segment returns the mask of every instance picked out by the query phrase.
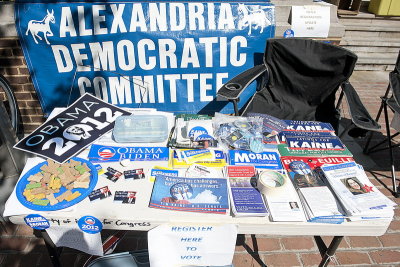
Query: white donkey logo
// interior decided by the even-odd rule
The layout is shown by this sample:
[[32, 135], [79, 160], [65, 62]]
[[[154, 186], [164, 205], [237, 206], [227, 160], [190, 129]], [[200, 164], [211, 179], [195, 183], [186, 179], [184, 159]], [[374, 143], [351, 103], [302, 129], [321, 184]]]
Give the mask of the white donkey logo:
[[260, 8], [251, 10], [247, 8], [244, 4], [238, 4], [238, 9], [243, 15], [242, 19], [239, 22], [239, 29], [243, 29], [248, 26], [248, 33], [250, 36], [253, 27], [255, 30], [256, 28], [260, 28], [260, 32], [261, 34], [266, 26], [272, 25], [270, 21], [266, 16], [265, 12]]
[[30, 20], [27, 27], [26, 36], [30, 32], [36, 44], [38, 44], [36, 37], [40, 40], [43, 38], [38, 35], [39, 32], [43, 32], [43, 35], [45, 40], [48, 45], [50, 44], [47, 38], [47, 36], [53, 36], [49, 23], [55, 23], [54, 10], [51, 11], [51, 14], [47, 9], [47, 15], [40, 21], [34, 20]]

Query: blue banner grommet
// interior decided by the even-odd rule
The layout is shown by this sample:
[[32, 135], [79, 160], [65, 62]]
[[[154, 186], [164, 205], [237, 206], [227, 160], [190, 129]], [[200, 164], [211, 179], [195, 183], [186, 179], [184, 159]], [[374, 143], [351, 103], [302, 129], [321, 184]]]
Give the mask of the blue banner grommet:
[[25, 223], [30, 227], [37, 230], [44, 230], [50, 227], [50, 222], [44, 217], [38, 214], [29, 214], [31, 215], [27, 215], [24, 219]]
[[103, 226], [100, 220], [93, 216], [82, 216], [78, 221], [78, 225], [80, 229], [84, 232], [91, 234], [95, 234], [101, 232]]

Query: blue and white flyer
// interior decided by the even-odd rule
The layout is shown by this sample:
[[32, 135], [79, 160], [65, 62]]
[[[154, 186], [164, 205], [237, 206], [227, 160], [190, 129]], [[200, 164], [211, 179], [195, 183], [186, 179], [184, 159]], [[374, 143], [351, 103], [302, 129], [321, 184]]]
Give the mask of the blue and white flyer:
[[170, 177], [161, 175], [156, 177], [150, 201], [149, 207], [163, 209], [205, 213], [226, 214], [229, 209], [229, 204], [227, 186], [227, 179], [223, 178], [198, 178]]
[[325, 165], [321, 167], [327, 180], [338, 197], [351, 218], [352, 216], [371, 217], [376, 217], [388, 218], [393, 216], [393, 208], [396, 204], [384, 195], [371, 183], [363, 170], [354, 162], [352, 162], [334, 165]]
[[230, 192], [230, 198], [232, 206], [232, 211], [236, 217], [248, 216], [246, 217], [255, 216], [267, 216], [268, 213], [265, 202], [261, 193], [257, 190], [252, 182], [252, 179], [256, 180], [256, 171], [254, 166], [227, 166], [226, 171], [228, 175]]

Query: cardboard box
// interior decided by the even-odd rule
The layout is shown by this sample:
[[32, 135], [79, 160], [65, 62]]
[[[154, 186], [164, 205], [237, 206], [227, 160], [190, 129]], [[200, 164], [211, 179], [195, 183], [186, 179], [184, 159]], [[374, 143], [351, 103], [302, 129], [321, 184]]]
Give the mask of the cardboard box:
[[384, 16], [400, 16], [400, 1], [398, 0], [371, 0], [368, 9], [368, 11], [377, 15]]

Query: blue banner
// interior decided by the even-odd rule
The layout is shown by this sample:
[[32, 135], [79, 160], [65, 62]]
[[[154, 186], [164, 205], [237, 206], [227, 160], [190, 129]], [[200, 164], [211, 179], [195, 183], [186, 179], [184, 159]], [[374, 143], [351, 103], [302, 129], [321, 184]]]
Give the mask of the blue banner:
[[[225, 102], [216, 98], [216, 92], [223, 84], [241, 72], [261, 63], [266, 40], [274, 36], [275, 28], [274, 6], [266, 1], [253, 2], [245, 1], [219, 2], [215, 1], [199, 2], [176, 2], [99, 1], [92, 3], [75, 1], [63, 2], [44, 0], [39, 1], [35, 0], [27, 1], [19, 0], [15, 5], [16, 26], [24, 53], [43, 111], [47, 115], [56, 107], [65, 107], [87, 92], [95, 95], [103, 100], [121, 107], [157, 108], [164, 111], [197, 113], [232, 112], [232, 107]], [[255, 85], [240, 97], [244, 101], [254, 93]]]

